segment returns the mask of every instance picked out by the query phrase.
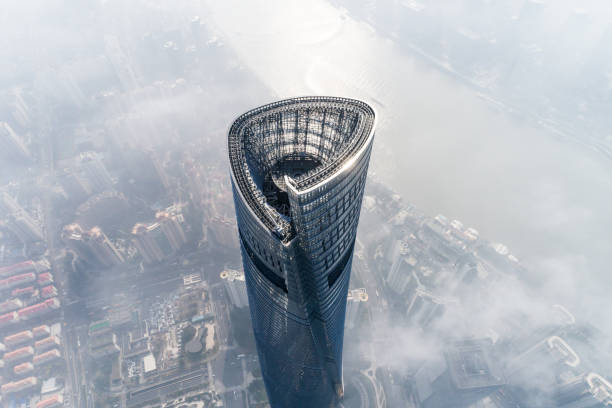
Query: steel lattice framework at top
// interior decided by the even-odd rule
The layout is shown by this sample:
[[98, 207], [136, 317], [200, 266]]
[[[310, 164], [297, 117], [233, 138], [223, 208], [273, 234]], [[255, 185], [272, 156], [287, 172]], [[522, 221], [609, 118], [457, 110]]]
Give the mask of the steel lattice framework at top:
[[321, 165], [298, 177], [288, 179], [293, 188], [300, 190], [308, 189], [328, 177], [340, 168], [363, 146], [374, 127], [374, 117], [372, 108], [363, 102], [339, 97], [300, 97], [272, 103], [247, 112], [236, 119], [230, 129], [228, 146], [232, 170], [237, 184], [252, 208], [267, 226], [277, 231], [286, 242], [291, 238], [291, 229], [288, 222], [266, 203], [261, 184], [265, 172], [282, 158], [301, 157], [314, 157], [320, 161]]
[[238, 117], [231, 126], [228, 137], [228, 146], [232, 182], [245, 276], [253, 327], [264, 380], [272, 407], [333, 407], [342, 397], [342, 350], [346, 302], [353, 250], [375, 127], [375, 113], [369, 105], [358, 100], [334, 97], [302, 97], [280, 101], [257, 108]]

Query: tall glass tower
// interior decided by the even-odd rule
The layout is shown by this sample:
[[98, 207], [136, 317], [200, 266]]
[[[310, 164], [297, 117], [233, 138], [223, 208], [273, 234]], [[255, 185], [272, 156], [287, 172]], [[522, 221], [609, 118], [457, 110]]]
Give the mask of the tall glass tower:
[[238, 117], [231, 126], [228, 137], [232, 184], [248, 295], [254, 333], [262, 371], [272, 408], [319, 408], [334, 407], [343, 396], [342, 371], [342, 350], [346, 303], [353, 250], [375, 127], [375, 112], [368, 104], [357, 100], [334, 97], [299, 97], [280, 101], [257, 108]]

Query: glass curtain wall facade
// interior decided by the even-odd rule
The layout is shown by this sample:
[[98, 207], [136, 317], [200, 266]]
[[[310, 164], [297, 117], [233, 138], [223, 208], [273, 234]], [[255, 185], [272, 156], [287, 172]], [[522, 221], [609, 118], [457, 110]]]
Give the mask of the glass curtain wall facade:
[[317, 407], [335, 407], [343, 395], [342, 372], [342, 349], [346, 303], [353, 251], [375, 127], [375, 112], [369, 105], [358, 100], [334, 97], [302, 97], [280, 101], [257, 108], [238, 117], [231, 126], [228, 139], [232, 183], [251, 317], [264, 381], [272, 408]]

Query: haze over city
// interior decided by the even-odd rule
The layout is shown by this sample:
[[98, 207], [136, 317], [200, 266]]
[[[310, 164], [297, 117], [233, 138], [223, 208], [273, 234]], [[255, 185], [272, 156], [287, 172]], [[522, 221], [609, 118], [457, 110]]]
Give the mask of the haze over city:
[[[0, 17], [0, 370], [1, 407], [268, 407], [271, 382], [259, 366], [263, 351], [253, 336], [253, 295], [237, 225], [228, 146], [229, 128], [241, 114], [273, 102], [301, 96], [330, 96], [365, 102], [375, 112], [376, 124], [365, 188], [353, 198], [359, 222], [352, 254], [339, 373], [341, 407], [603, 407], [612, 405], [612, 342], [610, 253], [612, 248], [612, 50], [612, 7], [606, 1], [458, 0], [167, 1], [163, 0], [70, 2], [51, 0], [6, 4]], [[313, 117], [323, 133], [325, 118]]]

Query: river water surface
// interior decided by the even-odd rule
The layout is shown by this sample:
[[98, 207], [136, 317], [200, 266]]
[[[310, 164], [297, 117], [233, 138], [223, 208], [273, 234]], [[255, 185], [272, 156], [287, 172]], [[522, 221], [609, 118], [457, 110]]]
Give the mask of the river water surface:
[[207, 1], [204, 12], [225, 43], [235, 49], [244, 64], [281, 98], [300, 95], [323, 94], [363, 98], [376, 107], [379, 119], [370, 173], [387, 183], [405, 199], [432, 216], [441, 213], [476, 228], [484, 238], [504, 243], [539, 278], [548, 292], [569, 306], [586, 305], [589, 312], [600, 310], [612, 281], [609, 264], [612, 247], [612, 164], [586, 149], [528, 125], [498, 110], [460, 82], [401, 49], [392, 41], [380, 35], [370, 26], [352, 19], [347, 12], [320, 0], [272, 0], [258, 2], [226, 1]]

